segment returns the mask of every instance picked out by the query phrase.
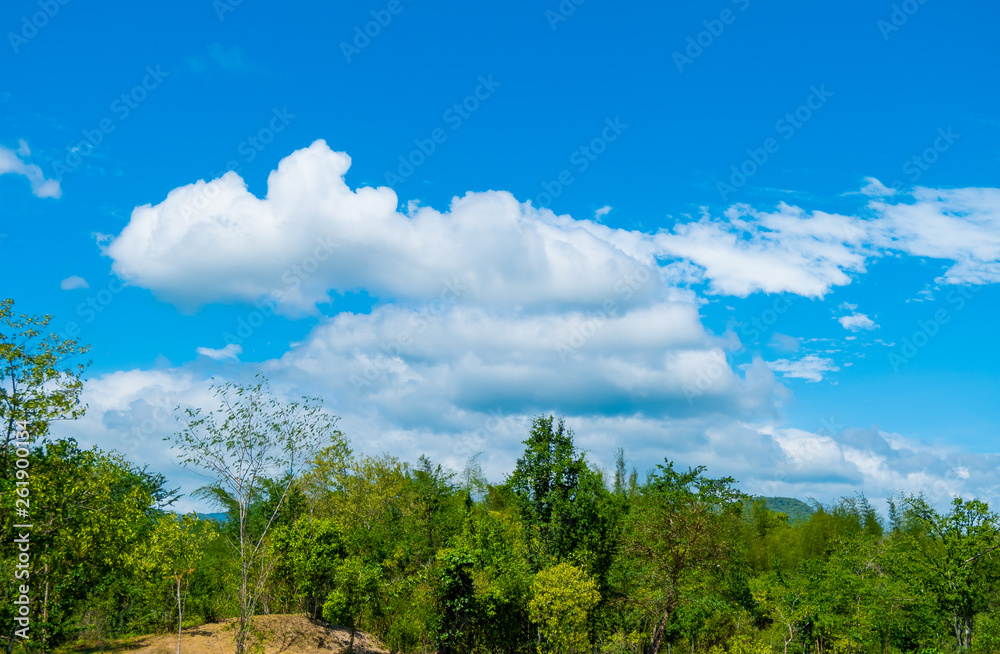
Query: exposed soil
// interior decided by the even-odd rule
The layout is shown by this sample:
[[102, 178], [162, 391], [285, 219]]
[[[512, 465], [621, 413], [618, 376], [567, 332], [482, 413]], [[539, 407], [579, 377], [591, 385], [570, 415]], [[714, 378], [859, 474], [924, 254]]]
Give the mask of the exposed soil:
[[[332, 627], [303, 615], [268, 615], [255, 618], [256, 628], [265, 635], [263, 653], [268, 654], [325, 654], [346, 652], [350, 637], [349, 629]], [[227, 628], [234, 620], [201, 625], [184, 629], [181, 641], [181, 654], [232, 654], [235, 650], [233, 642], [233, 630]], [[153, 635], [131, 639], [100, 650], [136, 654], [177, 654], [177, 633], [170, 635]], [[354, 649], [355, 654], [389, 654], [387, 650], [374, 637], [359, 631], [355, 634]], [[92, 647], [86, 650], [95, 651]]]

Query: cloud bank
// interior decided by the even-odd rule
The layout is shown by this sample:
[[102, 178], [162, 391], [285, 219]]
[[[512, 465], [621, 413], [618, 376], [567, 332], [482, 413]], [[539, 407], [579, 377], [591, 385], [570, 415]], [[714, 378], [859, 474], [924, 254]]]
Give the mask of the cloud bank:
[[[589, 452], [589, 459], [609, 470], [617, 447], [623, 447], [630, 462], [642, 474], [667, 457], [683, 465], [706, 465], [713, 476], [733, 475], [745, 492], [773, 496], [814, 497], [825, 503], [860, 491], [877, 501], [898, 492], [923, 493], [942, 507], [955, 495], [1000, 501], [1000, 489], [995, 472], [1000, 463], [1000, 455], [972, 453], [918, 443], [874, 427], [811, 431], [737, 420], [710, 414], [695, 416], [592, 415], [572, 412], [565, 414], [580, 446]], [[188, 366], [163, 370], [114, 372], [89, 381], [83, 399], [91, 406], [84, 419], [55, 426], [57, 433], [122, 451], [164, 473], [187, 494], [206, 483], [207, 479], [177, 465], [174, 452], [163, 438], [178, 431], [173, 406], [215, 407], [203, 370]], [[393, 414], [338, 399], [327, 402], [342, 418], [339, 424], [357, 449], [368, 453], [388, 452], [407, 461], [423, 454], [459, 471], [474, 453], [482, 452], [485, 471], [490, 479], [498, 483], [514, 464], [529, 430], [532, 413], [452, 408], [439, 414], [440, 405], [425, 407], [410, 403], [401, 404]], [[304, 389], [291, 362], [271, 361], [272, 387], [292, 398]], [[207, 507], [186, 497], [177, 508], [202, 510]], [[230, 370], [236, 377], [249, 371]]]

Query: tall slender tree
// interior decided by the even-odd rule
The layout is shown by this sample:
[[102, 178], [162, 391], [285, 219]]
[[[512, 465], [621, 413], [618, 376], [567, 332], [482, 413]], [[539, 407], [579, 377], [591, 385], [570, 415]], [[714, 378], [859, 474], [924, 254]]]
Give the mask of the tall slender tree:
[[548, 561], [559, 561], [573, 549], [578, 510], [575, 504], [582, 477], [589, 472], [584, 456], [576, 450], [573, 441], [573, 433], [561, 418], [558, 422], [552, 417], [535, 417], [529, 437], [524, 442], [526, 449], [506, 483], [519, 501], [522, 518], [529, 527], [537, 531], [544, 551], [536, 553], [539, 570]]
[[[235, 637], [236, 654], [245, 652], [252, 630], [252, 621], [257, 604], [268, 578], [265, 539], [301, 472], [323, 444], [342, 440], [343, 436], [335, 427], [337, 418], [324, 411], [319, 398], [302, 398], [302, 402], [285, 402], [272, 393], [265, 378], [260, 374], [253, 385], [227, 383], [213, 387], [220, 406], [215, 412], [204, 412], [199, 407], [186, 410], [187, 425], [173, 439], [183, 465], [205, 470], [215, 476], [214, 496], [234, 510], [237, 523], [235, 545], [239, 562], [239, 613]], [[273, 500], [276, 491], [276, 501], [267, 503], [268, 509], [259, 521], [251, 521], [251, 511], [262, 504], [264, 499]], [[281, 478], [280, 487], [275, 490], [274, 477]]]

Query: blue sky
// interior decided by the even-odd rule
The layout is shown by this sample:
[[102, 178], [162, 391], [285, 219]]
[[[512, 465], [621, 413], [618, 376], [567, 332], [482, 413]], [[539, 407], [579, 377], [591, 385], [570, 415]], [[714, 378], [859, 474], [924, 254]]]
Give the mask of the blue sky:
[[593, 458], [606, 466], [620, 445], [641, 469], [665, 457], [737, 477], [748, 491], [829, 500], [861, 490], [873, 497], [924, 490], [939, 502], [956, 493], [1000, 500], [996, 326], [1000, 293], [1000, 125], [994, 4], [983, 2], [764, 2], [748, 0], [691, 3], [511, 2], [493, 7], [411, 1], [265, 4], [234, 0], [104, 5], [18, 0], [0, 9], [5, 44], [0, 47], [0, 250], [12, 271], [4, 291], [23, 312], [53, 314], [56, 329], [93, 345], [86, 418], [58, 432], [128, 454], [191, 489], [201, 482], [176, 467], [161, 438], [175, 427], [164, 406], [210, 404], [209, 379], [245, 379], [262, 368], [283, 393], [322, 394], [359, 451], [415, 459], [421, 452], [458, 469], [477, 450], [495, 481], [512, 465], [532, 414], [564, 414]]

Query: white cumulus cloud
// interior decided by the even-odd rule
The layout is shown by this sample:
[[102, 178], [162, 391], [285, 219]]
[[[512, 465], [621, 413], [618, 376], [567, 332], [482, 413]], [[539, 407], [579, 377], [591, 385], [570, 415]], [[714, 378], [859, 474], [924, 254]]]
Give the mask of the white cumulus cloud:
[[654, 263], [649, 247], [639, 235], [534, 209], [504, 192], [469, 193], [454, 199], [447, 213], [411, 204], [406, 213], [396, 211], [397, 197], [389, 187], [350, 189], [343, 180], [351, 159], [320, 141], [285, 158], [269, 177], [266, 197], [258, 198], [248, 192], [244, 182], [233, 171], [212, 182], [199, 182], [173, 190], [161, 204], [136, 207], [126, 228], [104, 248], [118, 276], [189, 309], [209, 302], [274, 298], [280, 310], [288, 313], [307, 312], [326, 300], [330, 291], [364, 289], [384, 300], [425, 301], [438, 296], [460, 275], [464, 280], [463, 302], [490, 305], [598, 304], [616, 293], [640, 267]]
[[586, 312], [516, 315], [463, 306], [452, 306], [439, 313], [393, 306], [378, 307], [369, 314], [343, 313], [318, 325], [308, 339], [271, 365], [274, 371], [325, 386], [332, 395], [349, 399], [386, 416], [398, 416], [418, 410], [445, 415], [454, 410], [481, 411], [498, 406], [509, 412], [556, 410], [570, 414], [629, 413], [693, 415], [720, 412], [736, 415], [773, 414], [774, 378], [762, 361], [741, 372], [733, 369], [726, 361], [721, 342], [704, 331], [694, 304], [676, 302], [636, 308], [602, 316]]

